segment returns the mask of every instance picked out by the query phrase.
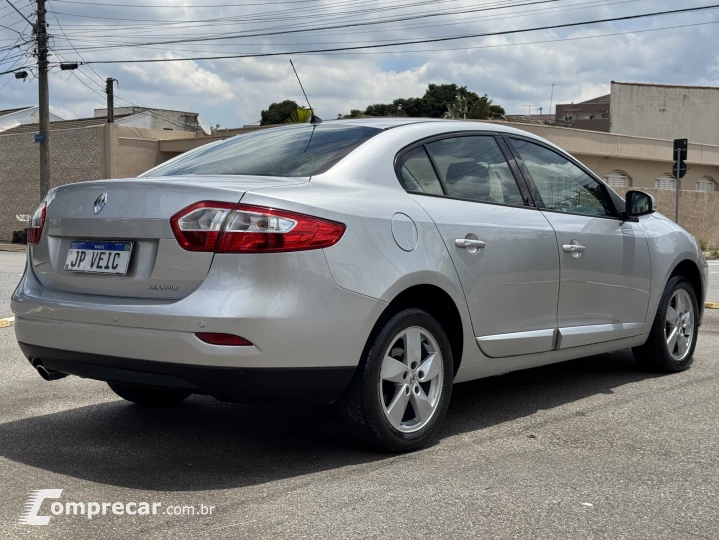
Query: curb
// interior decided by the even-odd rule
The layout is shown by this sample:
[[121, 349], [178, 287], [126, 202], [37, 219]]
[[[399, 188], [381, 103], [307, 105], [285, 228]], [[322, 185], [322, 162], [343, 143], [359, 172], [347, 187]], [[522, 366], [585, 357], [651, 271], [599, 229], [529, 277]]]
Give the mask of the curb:
[[706, 308], [713, 309], [719, 309], [719, 303], [711, 302], [706, 302], [705, 305]]
[[15, 318], [14, 317], [10, 317], [8, 318], [4, 318], [0, 319], [0, 328], [10, 327], [12, 322], [14, 322]]
[[27, 247], [25, 244], [16, 244], [0, 243], [0, 251], [11, 252], [25, 252]]

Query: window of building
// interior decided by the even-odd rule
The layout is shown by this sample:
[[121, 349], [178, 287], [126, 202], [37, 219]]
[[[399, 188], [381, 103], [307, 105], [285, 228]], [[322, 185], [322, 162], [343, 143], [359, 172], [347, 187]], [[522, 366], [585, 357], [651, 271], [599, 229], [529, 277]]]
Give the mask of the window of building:
[[675, 180], [669, 173], [665, 173], [665, 174], [661, 176], [655, 180], [655, 189], [672, 190], [676, 190], [676, 184]]
[[712, 178], [708, 176], [704, 176], [697, 181], [696, 188], [697, 191], [712, 192], [717, 191], [717, 186], [716, 181]]
[[614, 170], [605, 176], [603, 178], [608, 185], [612, 187], [631, 187], [632, 185], [631, 178], [623, 171], [618, 170]]

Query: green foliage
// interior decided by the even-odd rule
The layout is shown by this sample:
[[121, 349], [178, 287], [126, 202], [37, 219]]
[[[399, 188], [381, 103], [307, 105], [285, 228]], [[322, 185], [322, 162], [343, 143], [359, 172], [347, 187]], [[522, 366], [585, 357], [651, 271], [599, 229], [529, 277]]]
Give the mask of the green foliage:
[[290, 116], [298, 110], [298, 104], [292, 100], [286, 100], [279, 103], [272, 103], [267, 110], [263, 110], [261, 113], [261, 120], [260, 125], [268, 125], [281, 124], [286, 122]]
[[358, 118], [364, 116], [364, 112], [360, 110], [356, 109], [351, 109], [349, 114], [343, 115], [340, 112], [337, 117], [338, 119], [347, 118]]
[[[422, 98], [402, 98], [396, 99], [391, 103], [378, 103], [370, 105], [364, 111], [364, 116], [399, 116], [439, 118], [452, 109], [454, 116], [463, 118], [466, 110], [467, 118], [477, 119], [494, 118], [505, 112], [501, 106], [493, 104], [486, 94], [482, 98], [474, 92], [468, 90], [466, 86], [458, 86], [454, 84], [430, 84]], [[398, 112], [401, 105], [402, 114]]]
[[312, 115], [312, 111], [309, 109], [300, 108], [296, 108], [285, 121], [285, 123], [306, 123], [310, 122]]
[[708, 250], [708, 246], [705, 240], [701, 239], [699, 239], [698, 242], [700, 248], [702, 252], [707, 252]]

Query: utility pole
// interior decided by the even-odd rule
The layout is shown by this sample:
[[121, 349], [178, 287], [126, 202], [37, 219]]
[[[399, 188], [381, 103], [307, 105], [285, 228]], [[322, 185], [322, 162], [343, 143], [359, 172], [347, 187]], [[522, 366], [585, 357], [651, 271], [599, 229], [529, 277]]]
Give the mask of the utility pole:
[[37, 0], [37, 22], [34, 28], [37, 44], [39, 94], [39, 133], [35, 140], [40, 143], [40, 195], [43, 200], [51, 186], [50, 149], [50, 133], [48, 71], [48, 50], [45, 0]]
[[113, 86], [114, 80], [111, 76], [106, 79], [107, 108], [107, 123], [114, 123], [114, 99]]
[[[551, 87], [550, 101], [549, 108], [549, 113], [551, 116], [552, 112], [553, 96], [553, 94], [555, 84], [552, 84]], [[556, 122], [556, 118], [555, 116], [555, 120]]]

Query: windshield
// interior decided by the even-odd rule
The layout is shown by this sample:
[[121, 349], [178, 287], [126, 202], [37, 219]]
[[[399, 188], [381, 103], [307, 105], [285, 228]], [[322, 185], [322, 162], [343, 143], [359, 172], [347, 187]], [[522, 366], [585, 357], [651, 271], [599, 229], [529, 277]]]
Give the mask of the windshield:
[[353, 150], [382, 130], [363, 126], [318, 125], [302, 124], [294, 126], [266, 129], [235, 137], [177, 157], [142, 176], [151, 177], [177, 175], [242, 175], [300, 177], [312, 176], [325, 172]]

